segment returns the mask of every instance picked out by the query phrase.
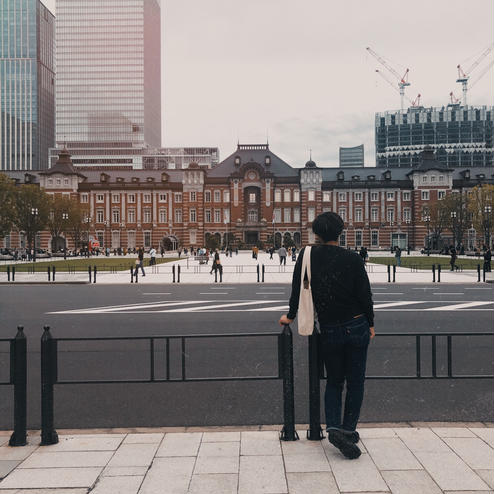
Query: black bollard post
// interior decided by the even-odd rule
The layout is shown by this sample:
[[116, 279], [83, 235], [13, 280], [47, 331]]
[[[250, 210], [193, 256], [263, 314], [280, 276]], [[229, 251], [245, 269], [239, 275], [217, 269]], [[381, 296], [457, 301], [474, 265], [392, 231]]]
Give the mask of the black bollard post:
[[215, 278], [214, 282], [217, 283], [218, 271], [218, 267], [216, 267], [215, 272]]
[[132, 265], [130, 268], [131, 282], [132, 283], [134, 282], [133, 269]]
[[432, 267], [432, 273], [433, 277], [432, 282], [435, 282], [436, 281], [436, 277], [435, 264], [433, 264]]
[[437, 267], [437, 281], [438, 283], [442, 280], [440, 278], [441, 276], [441, 264], [438, 264]]
[[396, 265], [393, 265], [393, 283], [395, 282], [396, 274]]
[[388, 282], [391, 282], [391, 269], [390, 265], [387, 266]]
[[284, 441], [294, 441], [299, 439], [298, 435], [295, 429], [295, 416], [294, 393], [294, 380], [293, 357], [293, 338], [291, 330], [289, 326], [285, 325], [282, 332], [279, 336], [279, 350], [280, 368], [283, 379], [283, 396], [284, 418], [284, 425], [279, 438]]
[[8, 282], [10, 282], [10, 272], [11, 274], [10, 266], [7, 266], [7, 272]]
[[177, 282], [175, 280], [175, 265], [173, 265], [172, 268], [173, 279], [173, 283]]
[[219, 267], [220, 283], [222, 283], [222, 280], [223, 268], [221, 264]]
[[48, 281], [51, 281], [51, 270], [50, 266], [47, 267]]
[[260, 280], [260, 268], [258, 264], [257, 266], [257, 281], [259, 284]]
[[265, 266], [263, 263], [262, 268], [262, 281], [264, 284], [265, 278], [264, 280], [265, 276]]
[[484, 284], [486, 280], [486, 267], [484, 263], [482, 271], [482, 277]]
[[135, 283], [138, 283], [138, 267], [136, 264], [135, 271]]
[[18, 331], [15, 338], [10, 342], [10, 381], [14, 386], [14, 431], [11, 436], [9, 442], [9, 446], [25, 446], [27, 442], [26, 440], [27, 434], [26, 430], [27, 404], [27, 341], [22, 326], [18, 326]]
[[15, 282], [15, 273], [16, 269], [15, 266], [16, 265], [12, 266], [12, 281]]
[[91, 266], [88, 266], [89, 284], [90, 283], [92, 282], [92, 277]]
[[177, 283], [180, 283], [181, 267], [179, 264], [177, 267]]
[[43, 335], [41, 339], [41, 445], [49, 445], [58, 443], [58, 435], [54, 427], [54, 384], [57, 378], [57, 350], [56, 343], [51, 336], [49, 326], [45, 326]]
[[96, 264], [93, 268], [93, 283], [96, 283], [97, 272], [97, 268]]
[[307, 432], [307, 439], [311, 440], [318, 441], [324, 438], [320, 423], [320, 385], [318, 347], [318, 334], [314, 332], [308, 338], [309, 375], [309, 428]]
[[480, 270], [481, 272], [480, 268], [480, 264], [478, 264], [477, 267], [478, 280], [476, 281], [480, 282], [481, 281]]
[[52, 266], [52, 281], [55, 281], [56, 271], [56, 266]]

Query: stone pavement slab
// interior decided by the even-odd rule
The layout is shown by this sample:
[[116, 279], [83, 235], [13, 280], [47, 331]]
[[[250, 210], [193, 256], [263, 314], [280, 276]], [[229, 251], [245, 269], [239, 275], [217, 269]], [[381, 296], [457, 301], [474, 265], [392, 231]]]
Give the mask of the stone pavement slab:
[[494, 468], [494, 450], [479, 438], [445, 438], [444, 441], [473, 469], [487, 469]]
[[19, 465], [20, 461], [18, 460], [3, 460], [1, 461], [0, 462], [0, 479], [1, 479], [7, 476], [13, 469]]
[[122, 477], [102, 477], [92, 491], [91, 489], [91, 494], [137, 494], [144, 478], [143, 476], [126, 476]]
[[59, 441], [57, 444], [48, 446], [43, 446], [43, 449], [47, 451], [113, 451], [117, 449], [125, 437], [123, 434], [102, 434], [100, 435], [77, 435], [59, 436]]
[[81, 451], [77, 452], [45, 452], [40, 448], [32, 454], [24, 461], [19, 465], [19, 469], [43, 468], [82, 467], [101, 467], [106, 466], [114, 452], [96, 452], [92, 451], [86, 452]]
[[153, 444], [159, 444], [163, 440], [164, 434], [162, 433], [136, 433], [134, 434], [128, 434], [123, 442], [125, 444], [142, 444], [146, 443]]
[[470, 428], [471, 431], [486, 442], [492, 447], [494, 448], [494, 429], [492, 428]]
[[281, 456], [244, 456], [240, 458], [239, 487], [238, 494], [283, 494], [288, 492], [283, 461]]
[[[490, 486], [488, 487], [494, 488], [494, 472], [493, 468], [488, 470], [476, 470], [476, 473]], [[494, 465], [491, 465], [491, 467], [494, 467]]]
[[179, 456], [188, 457], [194, 457], [197, 455], [200, 444], [201, 445], [202, 433], [184, 433], [166, 434], [156, 454], [157, 457], [175, 457]]
[[155, 455], [158, 445], [156, 444], [124, 444], [119, 448], [111, 459], [108, 465], [111, 467], [124, 467], [147, 466], [151, 464]]
[[370, 439], [371, 438], [362, 440], [376, 465], [380, 470], [419, 470], [423, 468], [403, 442], [398, 438], [380, 438]]
[[421, 493], [434, 494], [442, 494], [442, 491], [427, 472], [423, 470], [414, 470], [410, 471], [383, 471], [382, 474], [392, 493], [395, 494], [417, 494]]
[[245, 456], [266, 455], [282, 455], [279, 438], [279, 433], [275, 431], [247, 431], [241, 433], [241, 455]]
[[3, 480], [0, 484], [0, 490], [9, 488], [30, 489], [36, 489], [80, 487], [91, 487], [96, 481], [103, 468], [48, 468], [46, 469], [16, 469]]
[[234, 474], [219, 474], [197, 475], [193, 474], [188, 493], [193, 494], [237, 494], [238, 484], [238, 475]]
[[310, 473], [287, 473], [286, 477], [288, 484], [288, 489], [290, 494], [340, 494], [333, 476], [331, 472], [312, 472]]
[[156, 458], [148, 472], [142, 484], [139, 494], [174, 494], [187, 493], [196, 459], [195, 457], [175, 457], [173, 458]]

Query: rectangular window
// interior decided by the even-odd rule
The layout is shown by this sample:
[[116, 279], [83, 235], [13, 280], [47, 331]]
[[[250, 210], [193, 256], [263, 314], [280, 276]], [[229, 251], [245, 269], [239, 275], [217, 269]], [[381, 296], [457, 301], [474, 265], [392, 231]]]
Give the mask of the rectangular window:
[[181, 203], [182, 201], [182, 193], [175, 193], [174, 195], [174, 199], [175, 203]]
[[363, 232], [360, 230], [356, 230], [355, 233], [355, 245], [356, 247], [360, 247], [362, 246], [363, 238]]
[[230, 191], [226, 190], [223, 193], [223, 202], [228, 203], [230, 202]]
[[254, 193], [249, 193], [249, 203], [254, 203], [255, 205], [256, 201], [256, 194]]
[[135, 213], [135, 209], [128, 209], [128, 222], [131, 223], [135, 223], [135, 219], [136, 217]]
[[323, 202], [329, 202], [330, 200], [330, 192], [328, 191], [323, 191]]
[[285, 208], [284, 211], [284, 222], [286, 223], [290, 223], [291, 221], [291, 209], [289, 208]]
[[134, 203], [136, 202], [136, 198], [135, 194], [128, 194], [127, 199], [129, 204], [130, 203]]
[[395, 199], [395, 193], [393, 192], [388, 191], [386, 194], [386, 197], [387, 201], [394, 201]]
[[346, 247], [346, 230], [344, 230], [341, 234], [339, 238], [339, 245], [342, 247]]
[[362, 209], [360, 208], [356, 208], [355, 211], [355, 221], [357, 222], [361, 222], [362, 220]]
[[298, 208], [294, 208], [293, 213], [293, 222], [297, 223], [300, 222], [300, 209]]
[[308, 201], [315, 201], [315, 190], [311, 189], [308, 192]]
[[403, 211], [403, 219], [404, 221], [411, 220], [411, 209], [409, 208], [404, 208]]
[[147, 193], [146, 193], [144, 194], [143, 195], [143, 202], [146, 203], [151, 203], [151, 194]]
[[442, 190], [439, 190], [438, 193], [438, 199], [441, 200], [445, 198], [446, 196], [446, 191]]
[[444, 183], [444, 175], [439, 175], [439, 183]]
[[298, 190], [294, 190], [293, 193], [293, 201], [296, 202], [300, 202], [300, 191]]
[[371, 221], [376, 222], [379, 220], [379, 212], [378, 208], [372, 208], [371, 211]]
[[394, 217], [395, 219], [394, 213], [394, 209], [388, 209], [387, 212], [387, 221], [391, 223], [392, 222], [394, 222]]
[[182, 223], [182, 209], [175, 209], [175, 222], [178, 223]]
[[291, 193], [290, 189], [285, 189], [284, 192], [284, 202], [291, 202]]
[[258, 221], [258, 212], [255, 210], [249, 210], [248, 213], [248, 221], [251, 222], [257, 223]]
[[205, 203], [206, 202], [211, 202], [211, 191], [205, 191], [204, 196]]
[[128, 231], [127, 236], [128, 234], [128, 248], [135, 248], [136, 246], [136, 232], [134, 231]]
[[363, 193], [361, 192], [355, 192], [354, 195], [354, 200], [357, 201], [362, 201], [363, 199]]
[[197, 232], [195, 230], [191, 230], [189, 233], [190, 238], [190, 242], [192, 245], [196, 244], [197, 240]]
[[195, 223], [197, 221], [196, 216], [196, 210], [195, 208], [191, 208], [189, 211], [189, 221]]
[[146, 248], [150, 248], [151, 246], [151, 232], [149, 231], [145, 231], [144, 234], [144, 247]]
[[167, 209], [165, 208], [160, 208], [159, 213], [159, 222], [162, 223], [166, 223], [167, 221]]
[[104, 195], [102, 194], [97, 194], [96, 197], [96, 202], [99, 203], [103, 203], [104, 201]]
[[197, 192], [193, 191], [189, 193], [190, 195], [190, 200], [191, 202], [195, 202], [196, 200], [196, 193]]
[[221, 210], [215, 209], [214, 212], [214, 222], [217, 223], [221, 223]]
[[379, 233], [377, 230], [373, 230], [372, 232], [371, 230], [371, 247], [378, 247], [379, 245]]
[[88, 194], [86, 193], [82, 193], [84, 194], [81, 194], [80, 198], [80, 202], [83, 203], [88, 203]]
[[370, 200], [373, 201], [378, 201], [379, 199], [379, 193], [377, 192], [371, 192], [370, 196]]
[[346, 208], [339, 208], [338, 213], [340, 217], [341, 217], [343, 221], [346, 221]]
[[113, 209], [112, 212], [112, 222], [115, 223], [119, 223], [120, 221], [120, 210], [118, 209]]
[[281, 202], [281, 190], [277, 189], [275, 189], [274, 201], [277, 202]]
[[160, 193], [159, 196], [159, 202], [167, 202], [168, 198], [167, 193]]
[[429, 182], [428, 181], [428, 177], [427, 176], [423, 176], [422, 178], [422, 182], [425, 183]]
[[403, 194], [403, 200], [406, 201], [410, 201], [411, 197], [411, 193], [408, 191], [404, 191]]
[[423, 191], [425, 190], [421, 191], [421, 199], [424, 201], [428, 201], [429, 199], [429, 191]]
[[104, 210], [102, 209], [97, 209], [96, 212], [96, 223], [103, 223], [104, 221]]
[[205, 222], [207, 223], [211, 223], [211, 211], [210, 209], [206, 209], [205, 212]]
[[277, 208], [275, 209], [274, 210], [274, 219], [275, 223], [281, 223], [281, 209]]
[[145, 210], [144, 208], [144, 212], [143, 219], [144, 223], [151, 223], [151, 209], [147, 208]]
[[112, 203], [119, 203], [120, 201], [120, 194], [112, 194]]
[[436, 177], [437, 176], [433, 175], [430, 177], [430, 181], [431, 183], [436, 181]]
[[227, 223], [231, 222], [230, 221], [230, 213], [229, 209], [224, 209], [223, 212], [224, 221]]
[[221, 202], [221, 191], [217, 190], [215, 190], [214, 193], [214, 202]]
[[315, 208], [308, 208], [308, 221], [310, 222], [314, 221], [315, 217]]
[[346, 192], [339, 192], [338, 195], [338, 201], [343, 202], [347, 201], [346, 200]]

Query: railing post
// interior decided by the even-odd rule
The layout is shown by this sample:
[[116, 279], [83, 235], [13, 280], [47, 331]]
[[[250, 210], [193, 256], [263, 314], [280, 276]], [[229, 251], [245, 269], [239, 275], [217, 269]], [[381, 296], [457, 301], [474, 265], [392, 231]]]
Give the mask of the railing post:
[[12, 281], [15, 282], [15, 273], [16, 269], [14, 264], [12, 267]]
[[482, 271], [482, 279], [485, 284], [486, 278], [486, 267], [484, 263]]
[[388, 278], [388, 282], [391, 282], [391, 269], [390, 265], [387, 265], [387, 272]]
[[174, 264], [172, 267], [172, 268], [173, 281], [171, 282], [175, 283], [176, 282], [175, 278], [176, 274], [175, 276], [176, 269]]
[[131, 282], [132, 283], [134, 282], [133, 267], [131, 266], [130, 268]]
[[265, 276], [265, 266], [263, 263], [262, 268], [262, 281], [264, 284], [265, 278], [264, 280]]
[[92, 277], [91, 266], [88, 266], [89, 284], [90, 283], [92, 282]]
[[96, 264], [93, 268], [93, 283], [96, 283], [97, 272], [97, 268]]
[[396, 265], [393, 265], [393, 283], [395, 282], [396, 274]]
[[49, 266], [47, 267], [48, 281], [51, 281], [51, 267]]
[[214, 282], [217, 283], [218, 273], [218, 268], [216, 265], [215, 274], [215, 278]]
[[53, 283], [55, 281], [56, 271], [56, 266], [52, 266], [52, 279]]
[[284, 441], [294, 441], [299, 439], [298, 435], [295, 429], [295, 416], [294, 393], [294, 380], [293, 357], [293, 338], [291, 330], [288, 325], [284, 325], [283, 331], [279, 336], [280, 340], [279, 349], [281, 362], [281, 366], [283, 381], [283, 397], [284, 419], [284, 425], [279, 438]]
[[41, 445], [49, 445], [58, 443], [58, 435], [54, 427], [54, 384], [56, 380], [57, 370], [57, 351], [56, 344], [51, 335], [49, 326], [45, 326], [43, 335], [41, 339]]
[[311, 440], [318, 441], [324, 438], [320, 423], [320, 384], [318, 346], [318, 334], [314, 332], [308, 338], [308, 351], [309, 373], [309, 428], [307, 432], [307, 439]]
[[177, 267], [177, 283], [181, 283], [180, 282], [181, 266], [179, 264]]
[[476, 281], [480, 282], [481, 279], [480, 274], [480, 264], [478, 264], [477, 267], [478, 280]]
[[[260, 268], [258, 263], [257, 268], [257, 281], [259, 284], [260, 280]], [[480, 277], [479, 280], [480, 282]]]
[[138, 283], [138, 278], [139, 274], [137, 273], [139, 273], [138, 269], [139, 269], [137, 265], [136, 264], [134, 273], [135, 279], [135, 283]]
[[10, 342], [10, 381], [14, 386], [14, 431], [11, 436], [9, 442], [9, 446], [25, 446], [27, 442], [26, 439], [27, 434], [26, 429], [27, 405], [27, 341], [22, 326], [18, 326], [18, 331], [15, 338]]
[[432, 273], [433, 277], [432, 282], [435, 282], [436, 281], [436, 277], [435, 264], [432, 264]]
[[11, 273], [10, 269], [10, 266], [7, 266], [7, 272], [8, 282], [10, 282], [10, 271]]
[[437, 267], [437, 281], [438, 283], [442, 280], [440, 278], [441, 276], [441, 264], [438, 264]]
[[219, 267], [220, 283], [222, 283], [222, 280], [223, 268], [221, 264]]

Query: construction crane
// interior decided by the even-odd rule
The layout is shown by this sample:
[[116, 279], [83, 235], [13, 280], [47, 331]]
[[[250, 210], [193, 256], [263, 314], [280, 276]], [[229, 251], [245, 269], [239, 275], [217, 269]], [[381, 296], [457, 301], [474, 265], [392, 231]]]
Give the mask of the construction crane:
[[[412, 107], [416, 108], [422, 105], [420, 105], [421, 94], [418, 94], [416, 98], [412, 101], [408, 96], [404, 94], [403, 97], [410, 103]], [[378, 69], [374, 71], [379, 74], [393, 89], [401, 93], [401, 92], [397, 86], [389, 79]], [[402, 108], [403, 110], [403, 106], [402, 104]]]
[[[467, 102], [468, 82], [471, 73], [480, 63], [494, 48], [494, 44], [492, 44], [481, 53], [481, 54], [472, 64], [465, 72], [459, 63], [457, 66], [458, 72], [458, 77], [456, 82], [462, 84], [463, 100], [463, 105], [467, 106]], [[481, 75], [475, 82], [476, 83], [489, 69], [492, 65], [492, 62], [487, 69], [483, 71]]]
[[412, 107], [420, 107], [421, 105], [420, 101], [421, 99], [421, 94], [419, 93], [415, 99], [415, 100], [412, 101]]
[[[401, 109], [404, 110], [405, 87], [410, 86], [408, 79], [409, 70], [408, 67], [401, 78], [397, 71], [386, 62], [382, 57], [369, 47], [365, 49], [380, 62], [397, 80], [397, 84], [398, 88], [401, 98]], [[382, 76], [389, 82], [382, 73], [376, 70]], [[394, 83], [391, 83], [393, 86], [394, 88]]]
[[448, 94], [450, 95], [451, 105], [459, 105], [461, 103], [461, 99], [457, 98], [453, 92], [452, 91]]

